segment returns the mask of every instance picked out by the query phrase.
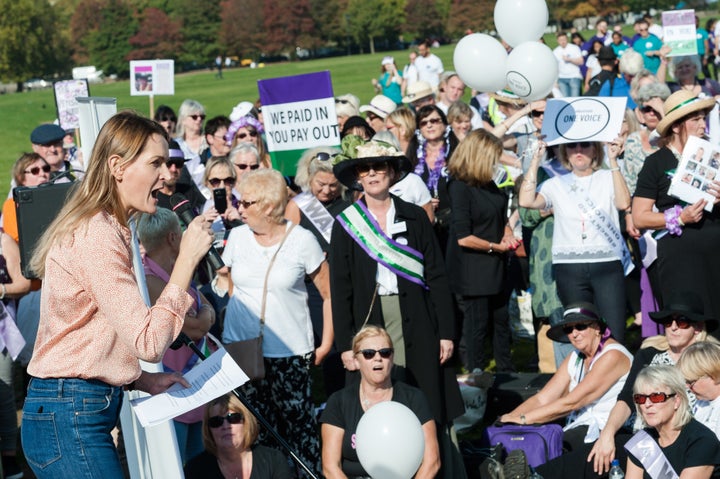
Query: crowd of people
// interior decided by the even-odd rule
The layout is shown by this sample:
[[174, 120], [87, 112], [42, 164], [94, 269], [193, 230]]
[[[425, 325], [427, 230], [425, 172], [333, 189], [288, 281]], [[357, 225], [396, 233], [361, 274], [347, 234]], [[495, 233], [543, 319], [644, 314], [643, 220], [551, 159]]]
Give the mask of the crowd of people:
[[[717, 45], [703, 35], [699, 57], [673, 57], [646, 17], [636, 23], [636, 37], [629, 40], [600, 20], [588, 42], [575, 32], [560, 32], [555, 52], [560, 74], [551, 99], [583, 95], [628, 97], [623, 125], [612, 142], [576, 141], [548, 147], [541, 132], [548, 99], [528, 103], [510, 91], [474, 92], [465, 104], [466, 85], [422, 42], [403, 69], [388, 55], [381, 60], [379, 77], [371, 81], [376, 94], [365, 106], [352, 92], [334, 98], [342, 145], [318, 145], [301, 155], [293, 178], [276, 171], [266, 145], [261, 102], [240, 102], [227, 114], [208, 118], [203, 104], [186, 98], [177, 111], [161, 105], [152, 120], [130, 112], [117, 113], [102, 128], [89, 159], [62, 145], [68, 133], [54, 125], [39, 125], [30, 136], [33, 152], [22, 155], [14, 167], [14, 186], [34, 186], [51, 181], [75, 181], [68, 200], [39, 241], [29, 266], [42, 281], [25, 279], [20, 269], [16, 207], [11, 197], [3, 207], [0, 261], [0, 299], [28, 342], [21, 352], [8, 347], [1, 357], [0, 443], [6, 477], [17, 479], [17, 436], [11, 368], [16, 357], [29, 373], [21, 433], [24, 456], [37, 477], [123, 477], [113, 437], [124, 390], [163, 392], [199, 361], [189, 349], [167, 350], [181, 331], [207, 353], [261, 336], [265, 374], [243, 385], [240, 390], [311, 471], [330, 477], [368, 477], [355, 450], [355, 431], [364, 413], [377, 403], [394, 400], [412, 409], [422, 425], [426, 448], [416, 477], [467, 477], [452, 422], [465, 411], [456, 376], [460, 370], [478, 374], [493, 364], [497, 372], [514, 372], [509, 310], [513, 292], [531, 291], [536, 328], [547, 326], [537, 343], [554, 343], [555, 375], [540, 392], [498, 419], [503, 423], [534, 424], [564, 420], [566, 454], [537, 469], [545, 477], [605, 477], [613, 459], [620, 459], [628, 477], [640, 477], [653, 467], [632, 445], [644, 441], [681, 476], [711, 477], [720, 462], [720, 431], [715, 402], [720, 395], [720, 348], [717, 343], [720, 296], [713, 291], [720, 278], [720, 213], [702, 200], [688, 205], [669, 193], [671, 179], [690, 137], [720, 138], [717, 101], [720, 86], [710, 77]], [[302, 473], [247, 408], [232, 396], [224, 396], [173, 420], [187, 477], [291, 477]], [[134, 272], [132, 229], [138, 233], [150, 304], [144, 302]], [[176, 193], [186, 197], [197, 218], [186, 224], [169, 210]], [[326, 408], [317, 415], [311, 369], [322, 367]], [[634, 356], [625, 336], [627, 327], [640, 328], [645, 341]], [[220, 252], [224, 266], [212, 269], [203, 258], [212, 246]], [[720, 202], [720, 183], [708, 175], [704, 191]], [[142, 372], [138, 361], [162, 362], [163, 373]]]

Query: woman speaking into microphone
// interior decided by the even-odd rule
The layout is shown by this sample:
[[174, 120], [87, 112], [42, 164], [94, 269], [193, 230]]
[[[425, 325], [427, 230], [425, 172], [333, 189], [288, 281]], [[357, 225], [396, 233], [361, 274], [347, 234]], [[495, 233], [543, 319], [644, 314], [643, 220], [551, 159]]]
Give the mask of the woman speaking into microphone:
[[26, 459], [38, 478], [78, 477], [112, 479], [124, 477], [111, 432], [118, 422], [123, 389], [139, 389], [151, 394], [162, 392], [176, 382], [189, 386], [179, 374], [141, 372], [139, 359], [157, 363], [182, 328], [184, 317], [194, 300], [187, 292], [194, 270], [214, 240], [208, 224], [200, 216], [190, 224], [182, 238], [178, 257], [166, 286], [153, 307], [148, 307], [141, 296], [132, 266], [130, 219], [136, 213], [155, 213], [157, 206], [157, 195], [167, 177], [168, 142], [166, 132], [158, 123], [129, 112], [121, 112], [109, 119], [99, 133], [83, 181], [75, 187], [62, 210], [40, 239], [30, 266], [44, 281], [41, 303], [41, 316], [33, 357], [28, 368], [31, 378], [23, 411], [22, 441]]

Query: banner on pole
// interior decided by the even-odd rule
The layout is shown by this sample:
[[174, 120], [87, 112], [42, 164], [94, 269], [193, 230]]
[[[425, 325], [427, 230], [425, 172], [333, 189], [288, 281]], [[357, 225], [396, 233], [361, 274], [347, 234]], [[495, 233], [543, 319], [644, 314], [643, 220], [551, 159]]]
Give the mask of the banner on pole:
[[174, 95], [174, 60], [144, 60], [140, 61], [130, 61], [130, 90], [131, 96]]
[[263, 117], [268, 147], [274, 167], [286, 175], [294, 176], [299, 158], [306, 149], [321, 146], [340, 146], [340, 135], [335, 108], [335, 103], [332, 86], [330, 72], [325, 71], [313, 73], [257, 81], [263, 109]]

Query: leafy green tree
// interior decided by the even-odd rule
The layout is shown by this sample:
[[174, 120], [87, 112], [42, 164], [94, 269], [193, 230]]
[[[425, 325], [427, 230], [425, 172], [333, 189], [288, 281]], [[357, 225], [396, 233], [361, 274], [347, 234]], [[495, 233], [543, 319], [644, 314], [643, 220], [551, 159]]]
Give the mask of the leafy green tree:
[[68, 56], [63, 56], [62, 48], [68, 49], [62, 42], [57, 30], [53, 15], [53, 8], [47, 0], [0, 0], [0, 40], [0, 80], [17, 83], [22, 90], [22, 82], [32, 76], [47, 76], [62, 68], [62, 59]]
[[183, 40], [183, 47], [179, 57], [180, 62], [196, 62], [202, 64], [210, 64], [217, 54], [222, 53], [218, 39], [221, 24], [220, 11], [220, 0], [177, 0], [174, 18], [180, 21]]
[[468, 30], [475, 32], [491, 31], [495, 29], [493, 15], [495, 1], [491, 0], [453, 0], [451, 5], [447, 23], [447, 32], [455, 38], [459, 38], [465, 35]]
[[317, 44], [316, 37], [313, 33], [315, 29], [315, 24], [312, 17], [309, 0], [274, 0], [264, 2], [263, 9], [265, 46], [265, 51], [269, 53], [281, 53], [285, 51], [290, 51], [294, 53], [296, 47], [307, 48], [314, 48]]
[[140, 27], [138, 32], [128, 40], [133, 48], [127, 58], [129, 60], [152, 59], [158, 59], [162, 58], [175, 59], [182, 44], [182, 38], [178, 22], [171, 20], [166, 13], [154, 7], [150, 7], [143, 11]]
[[262, 0], [222, 0], [221, 5], [221, 23], [219, 41], [223, 50], [229, 55], [236, 55], [240, 57], [258, 57], [263, 48], [264, 42]]
[[405, 0], [349, 0], [347, 9], [344, 16], [349, 34], [359, 43], [369, 43], [371, 53], [375, 53], [375, 40], [381, 38], [397, 38], [400, 28], [405, 22]]
[[[405, 8], [406, 16], [406, 21], [403, 29], [405, 32], [414, 33], [418, 38], [423, 39], [443, 36], [445, 33], [445, 24], [447, 17], [440, 14], [443, 9], [441, 4], [435, 0], [408, 0]], [[446, 9], [444, 13], [449, 13]]]
[[137, 31], [138, 25], [129, 4], [126, 0], [105, 0], [101, 12], [100, 22], [97, 29], [91, 31], [84, 42], [88, 50], [89, 62], [109, 75], [115, 74], [126, 79], [129, 75], [129, 64], [127, 58], [131, 50], [129, 40]]

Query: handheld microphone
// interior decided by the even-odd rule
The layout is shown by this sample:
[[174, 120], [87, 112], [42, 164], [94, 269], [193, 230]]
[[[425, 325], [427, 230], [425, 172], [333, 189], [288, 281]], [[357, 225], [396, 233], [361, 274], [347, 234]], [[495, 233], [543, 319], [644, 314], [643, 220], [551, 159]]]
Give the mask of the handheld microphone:
[[[193, 211], [189, 201], [185, 196], [179, 193], [176, 193], [170, 197], [170, 202], [172, 209], [181, 220], [188, 226], [196, 216]], [[214, 271], [224, 267], [225, 265], [220, 255], [214, 246], [211, 246], [206, 255], [206, 259]]]

